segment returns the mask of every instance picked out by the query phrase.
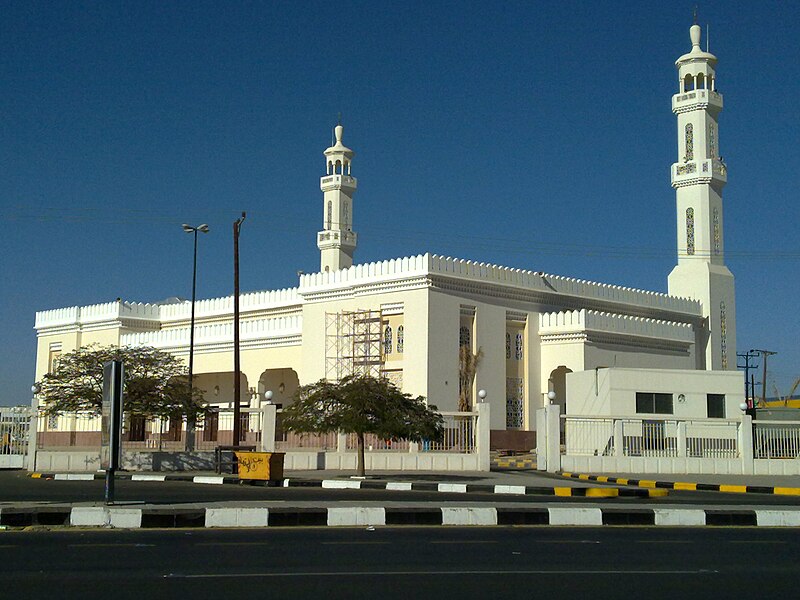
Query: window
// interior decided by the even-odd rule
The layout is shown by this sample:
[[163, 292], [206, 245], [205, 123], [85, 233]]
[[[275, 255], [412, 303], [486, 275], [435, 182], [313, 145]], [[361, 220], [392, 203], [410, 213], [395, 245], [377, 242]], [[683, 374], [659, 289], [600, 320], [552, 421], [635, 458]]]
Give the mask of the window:
[[331, 229], [332, 227], [332, 201], [328, 201], [327, 206], [327, 212], [326, 229]]
[[399, 325], [397, 329], [397, 333], [396, 346], [397, 353], [403, 353], [404, 349], [404, 325]]
[[391, 326], [387, 325], [384, 330], [383, 346], [384, 354], [387, 355], [392, 353], [393, 342], [392, 341], [392, 336], [393, 334]]
[[522, 333], [517, 333], [515, 337], [515, 360], [522, 360], [523, 356], [523, 338]]
[[686, 209], [686, 232], [687, 254], [690, 255], [695, 255], [695, 240], [694, 217], [694, 211], [692, 207]]
[[471, 336], [469, 327], [465, 326], [461, 326], [459, 330], [459, 346], [466, 346], [467, 348], [471, 348]]
[[669, 414], [673, 414], [673, 395], [664, 393], [636, 392], [636, 413]]
[[509, 360], [511, 359], [511, 338], [510, 333], [506, 332], [506, 359]]
[[725, 394], [707, 394], [707, 418], [725, 418]]
[[693, 124], [690, 123], [685, 126], [685, 161], [693, 160]]
[[524, 388], [523, 378], [506, 378], [506, 427], [518, 429], [523, 427], [524, 410], [523, 408]]

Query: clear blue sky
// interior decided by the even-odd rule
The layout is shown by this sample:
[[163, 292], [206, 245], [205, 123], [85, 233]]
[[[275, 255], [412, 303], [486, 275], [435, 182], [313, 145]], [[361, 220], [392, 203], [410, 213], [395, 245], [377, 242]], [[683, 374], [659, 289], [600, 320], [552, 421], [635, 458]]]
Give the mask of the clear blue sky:
[[[319, 181], [337, 113], [342, 112], [346, 144], [356, 151], [352, 173], [360, 179], [354, 210], [358, 262], [430, 252], [665, 292], [667, 275], [675, 263], [675, 200], [668, 169], [676, 157], [676, 127], [669, 103], [677, 85], [674, 59], [690, 49], [688, 34], [694, 2], [362, 2], [15, 2], [4, 2], [0, 31], [0, 311], [0, 404], [28, 403], [34, 375], [34, 311], [115, 300], [154, 301], [191, 292], [191, 237], [181, 231], [180, 223], [209, 223], [212, 232], [200, 239], [198, 297], [218, 297], [232, 293], [232, 223], [244, 209], [249, 214], [240, 238], [243, 291], [296, 286], [296, 271], [318, 269], [315, 234], [323, 222]], [[730, 169], [724, 196], [727, 262], [737, 279], [738, 349], [765, 348], [780, 353], [769, 361], [782, 394], [800, 373], [798, 194], [800, 187], [800, 87], [799, 4], [792, 2], [701, 2], [698, 21], [711, 26], [711, 51], [719, 57], [718, 86], [726, 101], [720, 124], [720, 150]]]

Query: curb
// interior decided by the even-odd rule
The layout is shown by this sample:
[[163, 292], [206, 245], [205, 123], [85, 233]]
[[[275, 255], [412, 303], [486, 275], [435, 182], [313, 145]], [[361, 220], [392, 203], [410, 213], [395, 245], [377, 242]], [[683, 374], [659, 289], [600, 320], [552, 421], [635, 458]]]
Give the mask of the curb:
[[741, 493], [783, 495], [800, 495], [800, 488], [794, 487], [752, 486], [746, 485], [714, 484], [687, 482], [675, 482], [621, 478], [596, 475], [562, 472], [561, 476], [568, 478], [601, 483], [610, 483], [648, 489], [678, 490], [685, 491], [714, 491], [726, 493]]
[[0, 527], [51, 526], [92, 527], [128, 529], [153, 528], [250, 528], [307, 526], [517, 526], [521, 525], [546, 526], [733, 526], [800, 527], [800, 511], [784, 510], [727, 510], [671, 508], [639, 509], [612, 509], [589, 507], [508, 508], [500, 507], [357, 507], [305, 508], [276, 507], [266, 508], [126, 508], [110, 506], [68, 507], [0, 508]]
[[530, 470], [536, 468], [536, 459], [520, 459], [510, 458], [508, 459], [497, 459], [491, 462], [491, 469], [526, 469]]
[[[419, 491], [449, 493], [478, 493], [504, 495], [610, 498], [626, 497], [645, 498], [662, 498], [668, 496], [668, 490], [662, 489], [611, 488], [602, 486], [594, 487], [541, 487], [514, 485], [470, 484], [426, 482], [382, 481], [341, 479], [319, 480], [288, 478], [281, 481], [242, 480], [235, 476], [195, 476], [187, 475], [117, 474], [117, 479], [137, 481], [188, 481], [193, 483], [217, 485], [228, 484], [247, 485], [267, 487], [315, 487], [329, 489], [375, 490], [398, 491]], [[30, 473], [31, 478], [59, 480], [92, 480], [105, 479], [105, 473], [40, 473]]]

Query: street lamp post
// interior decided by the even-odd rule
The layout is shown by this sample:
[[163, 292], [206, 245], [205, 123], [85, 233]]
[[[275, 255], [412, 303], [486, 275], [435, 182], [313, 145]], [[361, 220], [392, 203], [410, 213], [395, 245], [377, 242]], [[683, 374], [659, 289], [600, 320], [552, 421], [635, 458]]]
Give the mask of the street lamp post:
[[[195, 318], [196, 285], [197, 265], [197, 232], [209, 233], [209, 229], [208, 225], [204, 224], [194, 227], [184, 223], [181, 228], [187, 233], [193, 233], [194, 237], [193, 252], [193, 268], [190, 331], [189, 358], [188, 372], [189, 395], [190, 401], [193, 396], [193, 364], [194, 342]], [[194, 419], [187, 414], [187, 436], [186, 445], [188, 451], [194, 451]]]

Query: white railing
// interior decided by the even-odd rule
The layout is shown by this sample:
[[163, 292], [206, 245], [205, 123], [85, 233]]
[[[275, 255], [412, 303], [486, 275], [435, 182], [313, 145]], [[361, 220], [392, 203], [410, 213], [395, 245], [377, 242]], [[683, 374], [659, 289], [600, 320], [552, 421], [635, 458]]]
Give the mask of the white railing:
[[33, 412], [31, 408], [27, 407], [2, 407], [0, 410], [0, 457], [13, 455], [20, 456], [27, 454], [29, 438], [29, 433]]
[[[677, 419], [673, 417], [614, 417], [574, 416], [564, 415], [563, 419], [565, 439], [563, 454], [579, 456], [669, 457], [714, 458], [736, 458], [740, 456], [739, 439], [741, 421], [725, 419]], [[797, 428], [797, 447], [800, 452], [800, 428]]]
[[738, 458], [740, 454], [738, 437], [740, 425], [739, 421], [711, 419], [699, 421], [686, 421], [687, 456], [695, 458]]
[[[443, 412], [444, 426], [444, 436], [440, 442], [424, 441], [416, 444], [404, 439], [384, 439], [372, 434], [365, 434], [365, 450], [371, 452], [441, 452], [471, 454], [476, 452], [477, 444], [477, 413], [465, 412]], [[339, 449], [339, 437], [338, 433], [318, 434], [301, 434], [283, 431], [280, 425], [280, 410], [276, 430], [276, 450], [287, 451], [315, 450], [322, 451], [334, 451]], [[344, 436], [343, 451], [352, 452], [357, 449], [357, 435], [351, 433]]]
[[754, 420], [753, 425], [753, 443], [754, 459], [795, 459], [800, 458], [800, 421], [774, 421]]
[[564, 421], [565, 429], [566, 453], [577, 455], [614, 455], [614, 429], [613, 418], [587, 418], [573, 417]]

